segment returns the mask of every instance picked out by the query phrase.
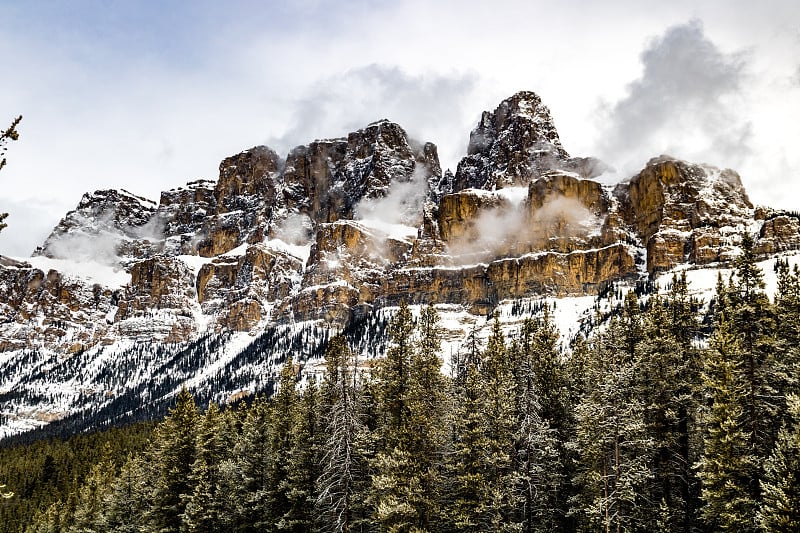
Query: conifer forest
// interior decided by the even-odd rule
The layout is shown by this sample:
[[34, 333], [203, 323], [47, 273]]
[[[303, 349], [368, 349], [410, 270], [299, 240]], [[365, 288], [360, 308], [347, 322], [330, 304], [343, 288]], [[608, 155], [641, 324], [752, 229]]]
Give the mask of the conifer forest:
[[690, 297], [685, 277], [676, 276], [665, 293], [638, 294], [632, 290], [609, 320], [564, 351], [547, 310], [526, 320], [518, 331], [505, 332], [496, 319], [490, 336], [448, 361], [443, 357], [437, 311], [424, 307], [417, 317], [404, 305], [389, 324], [389, 344], [384, 358], [359, 360], [343, 335], [331, 337], [326, 348], [327, 371], [318, 379], [303, 375], [289, 357], [273, 394], [223, 409], [214, 403], [200, 406], [185, 388], [166, 417], [154, 427], [140, 424], [62, 441], [0, 449], [1, 531], [6, 532], [518, 532], [800, 532], [800, 271], [777, 262], [778, 292], [770, 301], [752, 251], [745, 249], [730, 278], [720, 277], [711, 306], [702, 306]]

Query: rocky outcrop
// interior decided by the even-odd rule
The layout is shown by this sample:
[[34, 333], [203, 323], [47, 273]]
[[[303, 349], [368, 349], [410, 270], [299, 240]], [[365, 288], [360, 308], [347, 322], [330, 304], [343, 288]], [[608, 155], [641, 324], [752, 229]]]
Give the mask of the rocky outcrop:
[[479, 188], [490, 190], [512, 186], [527, 186], [529, 182], [552, 170], [562, 170], [578, 172], [584, 177], [594, 177], [604, 169], [604, 165], [597, 160], [586, 158], [571, 158], [562, 145], [549, 110], [542, 102], [539, 96], [531, 92], [520, 92], [500, 103], [494, 112], [485, 111], [475, 129], [471, 132], [467, 155], [458, 165], [453, 184], [453, 192], [469, 188]]
[[131, 270], [131, 281], [120, 296], [115, 321], [121, 324], [119, 330], [127, 335], [136, 337], [149, 336], [168, 342], [186, 341], [193, 332], [196, 325], [193, 313], [195, 307], [196, 295], [194, 285], [194, 275], [183, 261], [168, 257], [155, 257], [134, 264]]
[[618, 244], [605, 248], [564, 254], [551, 252], [525, 255], [462, 268], [444, 267], [400, 269], [392, 272], [383, 282], [378, 303], [382, 305], [398, 305], [401, 300], [410, 303], [460, 303], [470, 308], [474, 313], [483, 314], [489, 311], [502, 300], [545, 295], [565, 296], [592, 293], [610, 281], [635, 278], [637, 274], [636, 262], [626, 245]]
[[691, 261], [700, 264], [726, 259], [735, 255], [738, 239], [731, 236], [741, 233], [741, 227], [754, 219], [753, 207], [746, 194], [738, 174], [730, 170], [722, 170], [706, 165], [696, 165], [665, 156], [650, 160], [644, 169], [630, 180], [617, 186], [615, 192], [623, 218], [645, 245], [648, 253], [647, 268], [650, 273], [666, 270], [682, 262]]
[[756, 244], [756, 252], [762, 254], [770, 254], [790, 250], [800, 249], [800, 220], [797, 215], [775, 214], [763, 221]]
[[206, 180], [197, 180], [189, 183], [184, 187], [162, 192], [156, 216], [164, 228], [165, 248], [168, 254], [173, 255], [196, 253], [197, 242], [195, 236], [201, 229], [209, 218], [216, 211], [215, 182]]
[[399, 125], [384, 119], [340, 138], [319, 140], [292, 149], [284, 161], [271, 149], [261, 145], [221, 161], [217, 182], [200, 180], [163, 193], [158, 204], [121, 190], [90, 193], [59, 224], [37, 253], [52, 258], [64, 257], [130, 273], [130, 282], [106, 283], [7, 260], [0, 261], [0, 309], [8, 320], [0, 326], [0, 349], [20, 348], [30, 340], [73, 353], [97, 342], [113, 343], [115, 338], [186, 340], [202, 329], [253, 331], [267, 324], [318, 319], [341, 326], [366, 308], [407, 303], [459, 303], [478, 313], [488, 312], [502, 300], [535, 296], [592, 294], [610, 281], [639, 277], [645, 268], [651, 275], [683, 263], [707, 264], [735, 258], [743, 232], [759, 233], [755, 248], [763, 255], [800, 247], [799, 217], [766, 209], [754, 210], [736, 173], [663, 156], [652, 160], [637, 175], [613, 188], [593, 180], [604, 168], [595, 158], [572, 158], [562, 146], [548, 109], [536, 94], [521, 91], [483, 115], [471, 135], [467, 154], [454, 173], [442, 173], [435, 144], [414, 142]]
[[411, 182], [416, 177], [423, 186], [442, 178], [435, 145], [429, 143], [420, 146], [409, 140], [405, 131], [397, 124], [383, 119], [349, 135], [346, 139], [321, 140], [293, 149], [287, 157], [284, 175], [283, 199], [288, 213], [302, 213], [308, 216], [317, 224], [353, 218], [355, 210], [361, 200], [385, 197], [393, 183]]
[[438, 208], [438, 226], [441, 238], [446, 241], [455, 241], [460, 239], [473, 240], [478, 238], [481, 231], [479, 224], [482, 215], [498, 210], [505, 210], [510, 208], [509, 202], [503, 197], [480, 189], [468, 189], [443, 196]]
[[96, 343], [108, 327], [106, 319], [114, 310], [118, 292], [97, 283], [88, 283], [84, 280], [63, 274], [53, 269], [39, 269], [26, 262], [5, 261], [0, 268], [0, 312], [3, 335], [0, 339], [0, 351], [26, 348], [37, 345], [44, 345], [69, 353], [76, 353]]
[[196, 280], [197, 299], [204, 314], [215, 316], [220, 327], [238, 331], [250, 330], [269, 314], [266, 303], [288, 298], [299, 284], [302, 273], [302, 260], [285, 252], [270, 249], [262, 245], [250, 245], [242, 256], [219, 257], [201, 267]]
[[280, 159], [276, 152], [265, 146], [258, 146], [239, 154], [225, 159], [219, 165], [219, 178], [213, 193], [216, 201], [216, 213], [220, 214], [238, 210], [261, 210], [264, 217], [268, 218], [275, 203], [276, 195], [276, 181], [279, 175], [281, 163]]
[[151, 241], [161, 239], [160, 230], [152, 223], [156, 207], [153, 201], [132, 194], [124, 190], [101, 190], [93, 193], [84, 194], [75, 210], [69, 212], [58, 224], [40, 247], [35, 250], [34, 254], [54, 258], [97, 258], [106, 263], [116, 263], [128, 257], [144, 257], [155, 252]]

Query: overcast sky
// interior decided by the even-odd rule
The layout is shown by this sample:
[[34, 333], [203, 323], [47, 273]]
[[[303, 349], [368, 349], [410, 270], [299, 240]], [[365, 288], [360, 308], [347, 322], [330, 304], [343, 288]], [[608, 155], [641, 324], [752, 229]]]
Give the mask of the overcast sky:
[[8, 164], [0, 173], [0, 211], [10, 211], [9, 227], [0, 234], [0, 254], [26, 256], [86, 191], [118, 187], [157, 200], [160, 192], [199, 178], [216, 179], [219, 160], [256, 145], [268, 144], [284, 155], [292, 147], [319, 138], [340, 136], [382, 117], [399, 122], [414, 138], [438, 144], [443, 167], [455, 168], [480, 113], [521, 89], [536, 91], [549, 106], [566, 149], [575, 156], [598, 156], [615, 167], [621, 179], [637, 171], [652, 156], [664, 153], [738, 170], [754, 203], [800, 210], [800, 5], [796, 0], [628, 1], [355, 1], [336, 0], [272, 1], [28, 1], [0, 0], [0, 128], [21, 113], [20, 140], [8, 146]]

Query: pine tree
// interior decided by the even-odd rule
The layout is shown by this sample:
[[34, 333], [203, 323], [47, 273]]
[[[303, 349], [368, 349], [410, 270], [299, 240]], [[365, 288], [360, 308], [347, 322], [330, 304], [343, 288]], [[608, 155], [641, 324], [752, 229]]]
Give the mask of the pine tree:
[[156, 467], [152, 506], [149, 511], [150, 530], [163, 533], [176, 533], [180, 531], [183, 516], [186, 504], [194, 489], [192, 482], [191, 472], [196, 454], [196, 440], [198, 416], [193, 397], [184, 386], [178, 394], [175, 407], [171, 409], [169, 415], [158, 427], [155, 432], [152, 452], [152, 460]]
[[514, 493], [512, 459], [514, 454], [515, 398], [515, 387], [513, 371], [505, 342], [505, 337], [501, 329], [498, 317], [495, 316], [492, 329], [482, 361], [482, 373], [484, 380], [483, 428], [486, 440], [485, 454], [484, 459], [486, 471], [485, 479], [488, 491], [490, 511], [482, 520], [484, 527], [494, 531], [502, 531], [512, 527], [513, 511], [517, 503]]
[[299, 402], [299, 398], [296, 386], [297, 379], [292, 358], [288, 358], [281, 371], [279, 388], [271, 403], [271, 414], [270, 437], [272, 456], [272, 460], [269, 471], [268, 491], [269, 501], [269, 514], [274, 522], [274, 531], [282, 531], [291, 529], [291, 519], [292, 505], [290, 477], [290, 459], [294, 446], [294, 434], [295, 412]]
[[692, 345], [691, 332], [698, 328], [685, 299], [685, 279], [675, 277], [673, 281], [673, 291], [666, 302], [657, 295], [651, 296], [643, 324], [644, 335], [635, 364], [636, 388], [642, 395], [648, 434], [653, 444], [653, 462], [649, 467], [654, 477], [645, 496], [652, 502], [658, 502], [662, 512], [651, 506], [651, 513], [644, 518], [652, 527], [663, 531], [691, 531], [696, 515], [694, 494], [695, 478], [692, 466], [694, 462], [690, 447], [694, 440], [695, 426], [694, 414], [696, 410], [695, 391], [700, 387], [697, 352]]
[[[790, 395], [800, 393], [800, 378], [797, 374], [797, 368], [800, 368], [800, 267], [789, 268], [788, 261], [777, 260], [776, 269], [778, 281], [778, 290], [775, 296], [776, 350], [773, 372], [778, 399], [785, 399]], [[780, 411], [784, 413], [788, 412], [785, 406], [785, 402], [782, 402]]]
[[[779, 383], [776, 378], [774, 311], [764, 290], [765, 285], [762, 272], [757, 265], [753, 241], [749, 234], [745, 234], [741, 242], [742, 254], [734, 261], [735, 273], [727, 290], [730, 328], [739, 338], [742, 377], [745, 390], [744, 416], [756, 455], [764, 460], [769, 454], [780, 426], [772, 423], [783, 409], [778, 394]], [[758, 498], [759, 487], [757, 475], [751, 485], [753, 498]]]
[[653, 504], [643, 499], [651, 474], [648, 466], [652, 460], [652, 443], [646, 429], [644, 402], [640, 391], [636, 390], [637, 379], [635, 361], [643, 335], [638, 303], [630, 292], [627, 296], [622, 315], [613, 319], [605, 331], [594, 338], [594, 357], [589, 366], [588, 393], [576, 408], [577, 422], [575, 447], [580, 459], [575, 481], [581, 492], [571, 500], [570, 514], [577, 517], [581, 531], [613, 531], [644, 530], [647, 526], [647, 509]]
[[[513, 361], [516, 386], [516, 398], [515, 415], [516, 422], [514, 468], [518, 494], [517, 519], [523, 532], [558, 530], [563, 524], [566, 510], [563, 506], [565, 499], [565, 449], [559, 431], [567, 421], [556, 416], [566, 416], [566, 411], [549, 419], [548, 414], [562, 411], [563, 406], [558, 395], [567, 393], [558, 368], [557, 336], [547, 314], [543, 321], [526, 320], [522, 328], [519, 342], [515, 342], [509, 350]], [[550, 410], [547, 415], [542, 405], [546, 402]]]
[[224, 426], [223, 416], [216, 404], [211, 402], [197, 429], [196, 458], [192, 465], [191, 481], [194, 488], [192, 494], [188, 497], [183, 518], [183, 530], [189, 533], [217, 531], [227, 528], [230, 524], [222, 496], [223, 478], [220, 467], [230, 447], [229, 435]]
[[151, 468], [146, 465], [144, 457], [129, 455], [123, 466], [119, 475], [112, 484], [110, 491], [103, 501], [101, 514], [98, 524], [98, 530], [111, 533], [138, 533], [147, 529], [147, 525], [143, 518], [151, 503], [149, 498], [153, 488], [147, 483], [150, 478]]
[[[15, 141], [19, 139], [19, 134], [17, 128], [22, 119], [22, 116], [18, 116], [6, 130], [0, 131], [0, 171], [6, 165], [7, 161], [5, 157], [5, 153], [7, 150], [6, 144], [10, 141]], [[8, 213], [0, 213], [0, 232], [8, 225], [3, 222], [8, 217]]]
[[456, 408], [453, 450], [446, 464], [446, 520], [447, 526], [445, 530], [462, 533], [475, 533], [487, 531], [485, 516], [489, 513], [490, 497], [484, 463], [484, 450], [489, 443], [485, 432], [483, 401], [483, 380], [478, 367], [479, 360], [475, 359], [464, 368], [459, 389], [459, 400]]
[[286, 482], [289, 507], [281, 526], [281, 530], [299, 533], [310, 531], [314, 520], [312, 512], [316, 493], [316, 481], [319, 475], [319, 469], [316, 463], [318, 430], [319, 393], [316, 382], [311, 378], [298, 400], [291, 433], [292, 443], [288, 458], [288, 469]]
[[78, 533], [90, 533], [96, 531], [103, 531], [100, 522], [102, 505], [105, 498], [110, 494], [115, 476], [116, 467], [111, 458], [112, 454], [110, 446], [107, 442], [103, 449], [101, 459], [91, 470], [80, 490], [74, 516], [74, 524], [69, 530]]
[[446, 519], [450, 530], [461, 532], [496, 531], [518, 530], [519, 524], [515, 523], [519, 495], [513, 464], [515, 457], [516, 404], [514, 366], [509, 356], [499, 321], [496, 316], [486, 348], [479, 359], [469, 358], [462, 374], [457, 380], [457, 399], [453, 448], [447, 462]]
[[372, 488], [370, 500], [373, 506], [375, 522], [379, 524], [382, 530], [394, 532], [409, 531], [420, 521], [417, 510], [412, 503], [414, 487], [410, 484], [414, 471], [410, 449], [410, 422], [409, 395], [411, 359], [413, 354], [414, 321], [409, 309], [404, 303], [391, 323], [389, 332], [391, 345], [384, 360], [380, 362], [376, 374], [376, 399], [379, 422], [377, 433], [378, 449], [373, 465]]
[[418, 325], [419, 333], [419, 340], [410, 362], [408, 397], [409, 421], [408, 427], [410, 434], [409, 451], [414, 469], [411, 485], [415, 487], [412, 504], [415, 508], [417, 517], [416, 529], [421, 530], [434, 530], [439, 518], [438, 502], [440, 498], [439, 491], [444, 446], [449, 427], [448, 414], [448, 383], [442, 372], [442, 361], [439, 355], [441, 347], [441, 335], [438, 312], [430, 305], [422, 309]]
[[704, 364], [703, 379], [712, 403], [705, 419], [704, 453], [698, 464], [699, 476], [702, 482], [702, 497], [704, 505], [701, 511], [704, 521], [711, 530], [748, 532], [756, 530], [755, 514], [757, 509], [750, 486], [756, 477], [756, 460], [753, 455], [743, 406], [746, 401], [746, 386], [742, 381], [739, 366], [741, 360], [740, 347], [737, 339], [730, 331], [726, 317], [723, 312], [719, 317], [711, 348], [707, 350]]
[[246, 533], [266, 530], [272, 523], [272, 517], [269, 506], [269, 494], [272, 487], [271, 469], [275, 459], [270, 440], [270, 431], [271, 423], [269, 401], [263, 396], [257, 396], [247, 411], [237, 443], [234, 448], [234, 454], [238, 459], [229, 475], [231, 484], [239, 489], [235, 492], [235, 499], [239, 502], [236, 508], [236, 516], [237, 530]]
[[349, 533], [367, 518], [363, 504], [367, 469], [365, 453], [363, 446], [367, 431], [363, 419], [364, 415], [358, 376], [356, 359], [350, 351], [344, 336], [338, 335], [331, 339], [326, 352], [326, 363], [327, 371], [321, 388], [320, 415], [321, 433], [323, 437], [322, 469], [318, 479], [315, 506], [318, 517], [318, 529], [324, 532]]
[[759, 521], [763, 531], [773, 533], [786, 533], [800, 531], [800, 397], [793, 395], [788, 400], [789, 424], [783, 428], [779, 434], [775, 448], [765, 466], [765, 475], [762, 485], [763, 499], [759, 513]]

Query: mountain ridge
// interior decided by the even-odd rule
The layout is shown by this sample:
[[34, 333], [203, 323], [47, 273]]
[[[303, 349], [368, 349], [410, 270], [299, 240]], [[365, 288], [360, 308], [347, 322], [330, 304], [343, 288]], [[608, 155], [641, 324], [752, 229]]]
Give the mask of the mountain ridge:
[[[323, 343], [328, 333], [368, 319], [377, 326], [399, 302], [442, 305], [453, 311], [452, 350], [474, 325], [505, 303], [561, 297], [591, 298], [616, 282], [635, 284], [684, 265], [726, 264], [737, 255], [742, 234], [752, 234], [762, 257], [800, 248], [800, 220], [790, 214], [752, 206], [737, 173], [666, 156], [653, 157], [639, 173], [612, 187], [594, 180], [606, 166], [596, 159], [571, 157], [561, 144], [549, 110], [533, 92], [520, 92], [483, 114], [455, 174], [441, 169], [435, 144], [411, 140], [401, 126], [383, 119], [340, 138], [317, 140], [291, 149], [284, 160], [269, 147], [258, 146], [222, 160], [217, 181], [199, 180], [162, 193], [158, 203], [115, 189], [85, 194], [28, 261], [0, 260], [0, 368], [6, 384], [0, 390], [10, 407], [1, 415], [19, 420], [65, 416], [80, 409], [81, 386], [120, 398], [131, 391], [113, 368], [114, 357], [137, 359], [125, 348], [138, 343], [169, 346], [146, 362], [141, 384], [166, 363], [204, 339], [231, 338], [241, 350], [269, 330], [290, 337], [305, 334], [312, 344]], [[33, 378], [47, 364], [81, 373], [88, 365], [102, 369], [102, 379], [91, 375], [56, 400], [38, 400], [31, 390], [46, 387], [47, 379]], [[275, 368], [251, 358], [230, 373], [240, 392], [267, 386], [254, 377], [255, 367], [269, 377]], [[241, 356], [220, 347], [200, 365], [185, 372], [203, 375], [203, 364], [224, 367]], [[199, 380], [196, 387], [209, 387], [224, 397], [237, 392]]]

